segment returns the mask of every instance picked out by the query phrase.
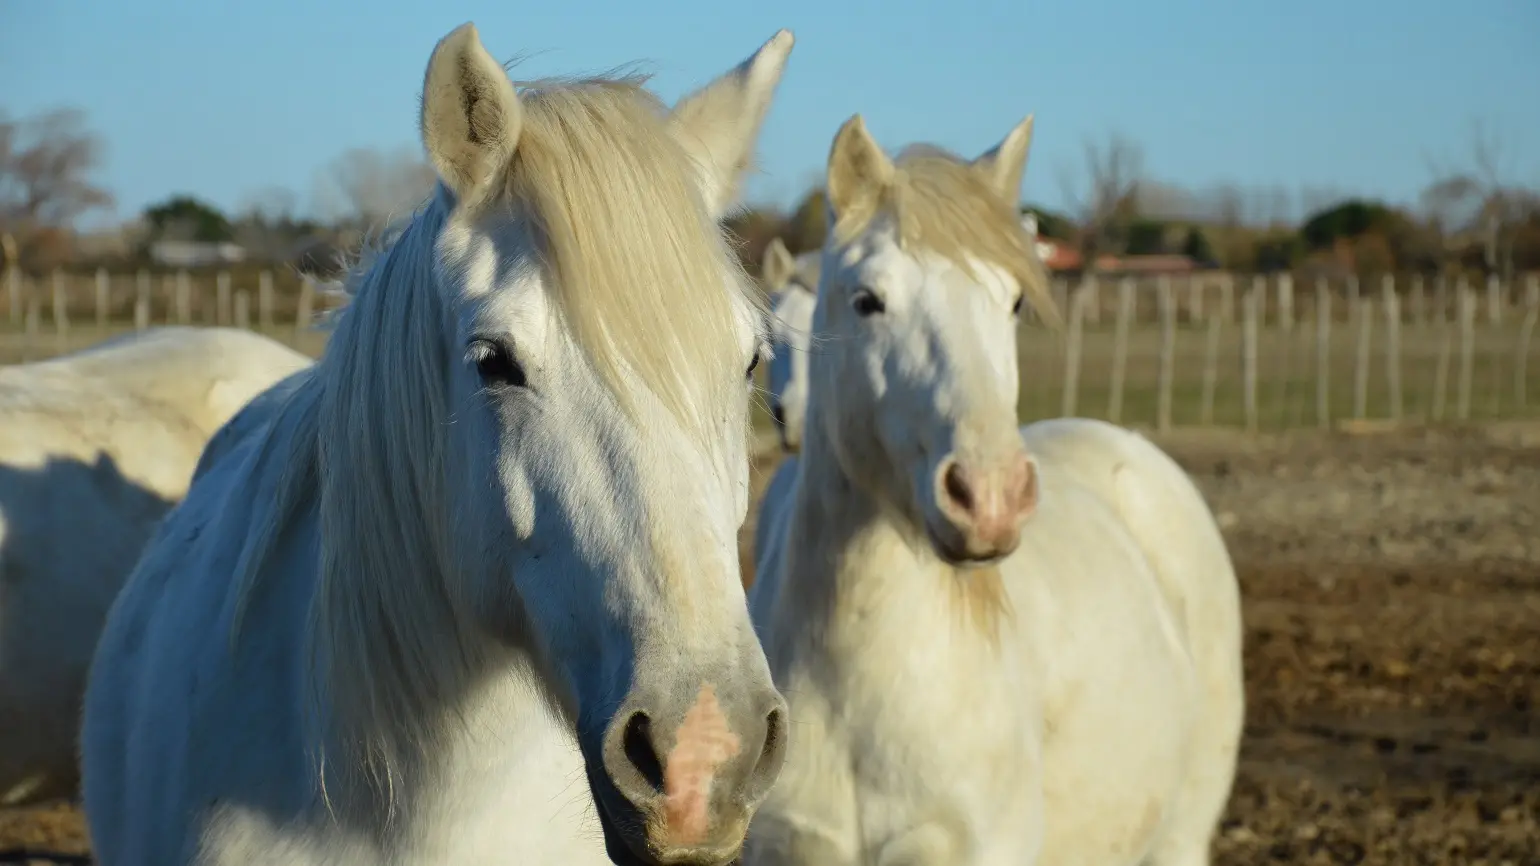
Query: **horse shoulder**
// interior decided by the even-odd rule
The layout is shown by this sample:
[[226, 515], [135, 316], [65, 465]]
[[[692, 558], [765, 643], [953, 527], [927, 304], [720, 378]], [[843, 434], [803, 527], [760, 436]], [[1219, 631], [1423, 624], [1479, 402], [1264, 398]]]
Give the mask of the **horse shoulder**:
[[1232, 562], [1212, 511], [1187, 473], [1163, 450], [1143, 436], [1108, 423], [1086, 419], [1057, 419], [1025, 426], [1021, 431], [1038, 460], [1059, 466], [1111, 505], [1150, 563], [1167, 604], [1199, 654], [1237, 654], [1240, 636], [1239, 589]]
[[[112, 608], [97, 648], [87, 692], [82, 736], [86, 805], [102, 850], [130, 860], [167, 863], [180, 858], [213, 795], [242, 778], [273, 776], [276, 765], [292, 770], [303, 764], [273, 747], [292, 732], [293, 720], [283, 704], [290, 695], [293, 661], [285, 651], [284, 639], [294, 635], [295, 610], [287, 623], [274, 615], [276, 606], [255, 606], [249, 613], [244, 639], [232, 650], [230, 641], [236, 588], [231, 578], [245, 538], [251, 504], [264, 494], [249, 461], [228, 461], [199, 482], [180, 506], [160, 525]], [[266, 791], [265, 796], [293, 803], [292, 792]], [[148, 796], [124, 798], [130, 784]], [[192, 737], [194, 725], [215, 735]]]

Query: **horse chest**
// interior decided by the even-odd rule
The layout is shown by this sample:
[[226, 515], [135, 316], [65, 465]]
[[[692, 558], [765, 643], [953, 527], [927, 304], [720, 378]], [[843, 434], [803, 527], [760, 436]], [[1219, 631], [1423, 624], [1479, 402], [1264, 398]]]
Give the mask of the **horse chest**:
[[953, 861], [967, 851], [983, 857], [980, 845], [1014, 844], [1031, 836], [1017, 831], [1036, 822], [1040, 800], [1040, 703], [1029, 663], [1010, 630], [986, 637], [944, 598], [909, 598], [884, 603], [887, 610], [929, 611], [928, 624], [904, 618], [888, 622], [869, 621], [861, 633], [846, 636], [864, 646], [861, 652], [847, 654], [839, 665], [842, 685], [831, 707], [832, 727], [842, 731], [855, 803], [860, 847], [879, 860], [910, 850], [948, 852], [941, 859]]
[[609, 864], [576, 742], [538, 699], [530, 700], [527, 686], [509, 685], [467, 715], [458, 735], [441, 750], [439, 765], [419, 794], [418, 827], [411, 835], [412, 863], [535, 863], [558, 862], [572, 866], [605, 866]]

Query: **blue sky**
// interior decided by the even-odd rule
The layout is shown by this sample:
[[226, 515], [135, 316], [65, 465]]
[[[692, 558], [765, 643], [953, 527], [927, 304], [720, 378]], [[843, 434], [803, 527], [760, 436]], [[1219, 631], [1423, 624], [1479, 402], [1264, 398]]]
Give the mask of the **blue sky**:
[[379, 0], [367, 3], [330, 0], [71, 2], [0, 1], [0, 106], [14, 116], [65, 104], [83, 108], [110, 148], [102, 178], [118, 197], [120, 218], [174, 192], [189, 192], [231, 209], [265, 187], [286, 186], [308, 203], [318, 169], [349, 146], [415, 147], [415, 114], [423, 67], [436, 40], [466, 19], [476, 22], [490, 51], [499, 58], [526, 57], [519, 76], [597, 71], [640, 60], [669, 101], [739, 61], [782, 26], [792, 28], [798, 40], [761, 144], [761, 174], [746, 187], [749, 200], [788, 204], [819, 177], [833, 133], [855, 111], [890, 149], [925, 139], [970, 155], [988, 148], [1029, 111], [1038, 117], [1024, 196], [1054, 206], [1065, 203], [1063, 178], [1080, 168], [1083, 143], [1116, 130], [1142, 143], [1150, 176], [1194, 188], [1218, 182], [1336, 190], [1409, 202], [1429, 179], [1428, 158], [1463, 156], [1476, 118], [1501, 131], [1513, 179], [1540, 186], [1540, 0], [1474, 0], [1466, 5], [1418, 0], [1297, 0], [1287, 4], [1184, 0], [1044, 3], [1027, 0], [797, 0], [747, 4], [716, 0], [653, 0], [644, 3]]

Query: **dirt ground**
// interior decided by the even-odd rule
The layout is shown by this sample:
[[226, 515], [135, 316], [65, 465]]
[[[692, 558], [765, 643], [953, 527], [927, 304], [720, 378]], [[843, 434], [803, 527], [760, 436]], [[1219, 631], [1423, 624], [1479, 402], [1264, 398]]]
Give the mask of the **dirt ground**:
[[[1243, 585], [1247, 629], [1248, 727], [1230, 810], [1215, 843], [1215, 864], [1532, 864], [1540, 862], [1540, 544], [1540, 430], [1515, 426], [1488, 430], [1245, 438], [1229, 433], [1180, 433], [1160, 440], [1197, 480], [1223, 524]], [[0, 811], [0, 851], [18, 846], [69, 853], [87, 849], [77, 811], [61, 805], [29, 811]]]

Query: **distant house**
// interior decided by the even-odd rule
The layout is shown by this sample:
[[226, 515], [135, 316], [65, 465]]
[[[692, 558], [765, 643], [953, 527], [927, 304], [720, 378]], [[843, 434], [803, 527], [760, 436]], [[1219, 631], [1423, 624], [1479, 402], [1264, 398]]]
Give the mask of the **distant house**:
[[161, 266], [178, 268], [203, 267], [234, 264], [246, 260], [246, 251], [242, 246], [228, 242], [209, 242], [174, 240], [164, 240], [152, 243], [149, 250], [151, 260]]

